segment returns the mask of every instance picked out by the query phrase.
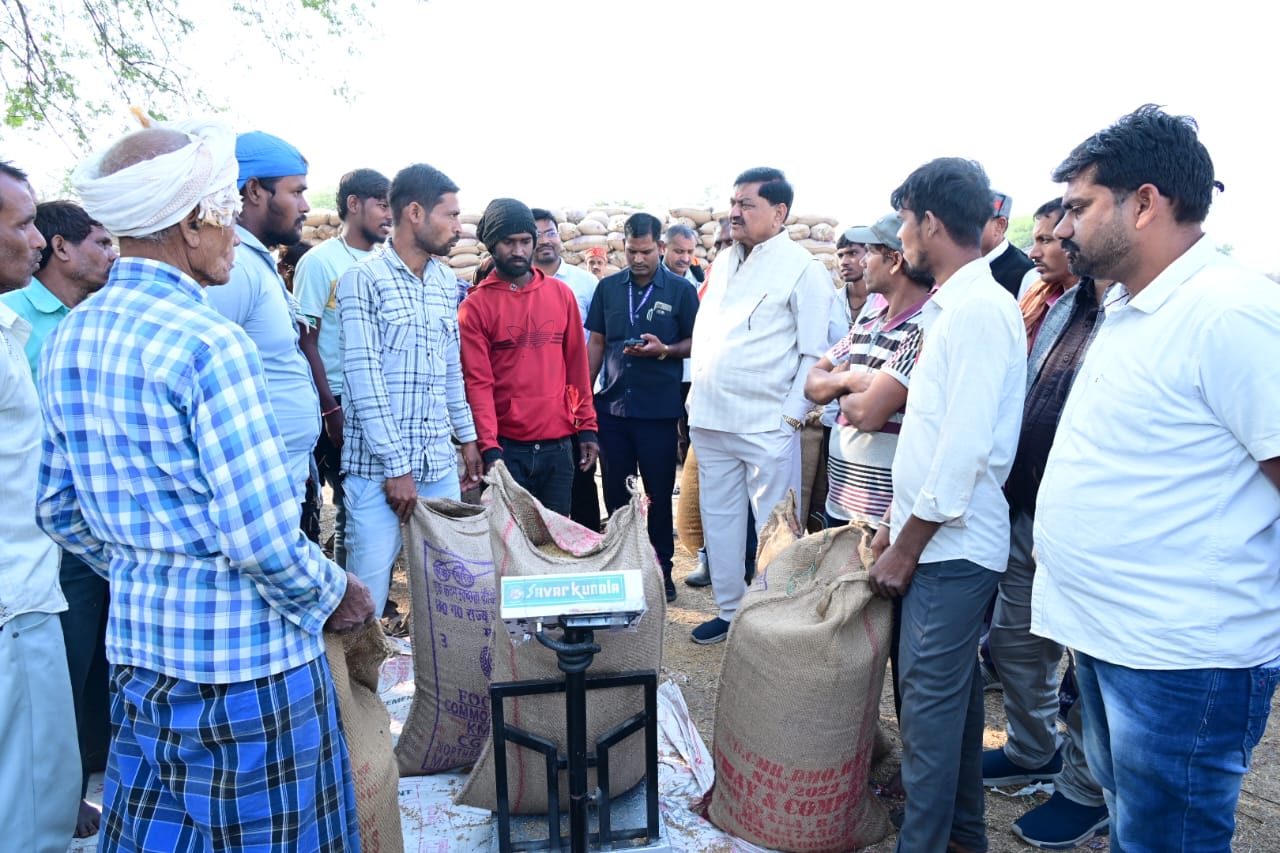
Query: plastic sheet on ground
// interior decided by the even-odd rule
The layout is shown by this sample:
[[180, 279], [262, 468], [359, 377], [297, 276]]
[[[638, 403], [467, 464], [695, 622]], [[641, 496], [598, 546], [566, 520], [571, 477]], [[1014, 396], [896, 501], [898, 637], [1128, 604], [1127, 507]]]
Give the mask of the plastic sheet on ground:
[[[659, 686], [659, 774], [660, 808], [672, 850], [676, 853], [771, 853], [766, 849], [726, 835], [689, 809], [709, 791], [715, 774], [711, 755], [694, 726], [679, 688], [669, 680]], [[492, 816], [488, 811], [453, 804], [465, 781], [465, 772], [401, 778], [399, 800], [406, 853], [478, 853], [489, 850], [493, 833]], [[392, 737], [398, 736], [408, 714], [413, 692], [413, 670], [410, 644], [403, 640], [392, 639], [396, 652], [382, 665], [378, 690], [391, 716]], [[89, 786], [89, 800], [101, 805], [102, 775], [96, 773]], [[72, 842], [69, 851], [97, 851], [97, 836]]]

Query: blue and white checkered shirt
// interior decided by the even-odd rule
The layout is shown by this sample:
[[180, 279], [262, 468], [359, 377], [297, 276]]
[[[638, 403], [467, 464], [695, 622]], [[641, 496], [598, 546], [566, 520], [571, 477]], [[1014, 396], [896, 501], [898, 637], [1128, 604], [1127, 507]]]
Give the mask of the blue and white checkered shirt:
[[36, 520], [66, 550], [79, 554], [110, 581], [110, 610], [106, 642], [108, 660], [200, 683], [233, 683], [279, 673], [310, 661], [323, 652], [322, 626], [345, 592], [345, 574], [302, 535], [283, 443], [272, 413], [260, 358], [244, 331], [207, 306], [203, 289], [170, 265], [131, 257], [115, 263], [106, 286], [71, 312], [45, 343], [39, 368], [45, 426]]
[[346, 269], [337, 288], [338, 313], [342, 329], [345, 425], [341, 467], [347, 474], [378, 481], [412, 472], [415, 482], [434, 482], [457, 472], [457, 456], [449, 440], [451, 433], [463, 442], [476, 441], [476, 430], [463, 383], [458, 330], [456, 277], [434, 257], [427, 264], [422, 278], [416, 277], [388, 242], [387, 249]]

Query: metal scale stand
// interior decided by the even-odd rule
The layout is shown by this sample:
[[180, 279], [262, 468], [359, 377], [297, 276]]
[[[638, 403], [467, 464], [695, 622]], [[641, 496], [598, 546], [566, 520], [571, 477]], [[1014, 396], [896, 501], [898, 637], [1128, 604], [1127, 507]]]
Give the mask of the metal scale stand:
[[[496, 793], [495, 834], [491, 850], [497, 853], [523, 853], [527, 851], [637, 851], [670, 853], [658, 807], [657, 738], [657, 673], [652, 670], [593, 676], [586, 673], [601, 647], [593, 641], [596, 630], [621, 630], [634, 626], [645, 610], [641, 575], [637, 570], [573, 575], [549, 575], [502, 579], [501, 616], [513, 636], [534, 639], [555, 654], [563, 679], [493, 683], [490, 688]], [[507, 758], [508, 742], [540, 754], [545, 765], [548, 812], [545, 816], [510, 815]], [[504, 700], [555, 693], [565, 695], [567, 755], [560, 752], [553, 741], [505, 723]], [[595, 753], [587, 752], [587, 691], [634, 686], [644, 687], [644, 708], [598, 739]], [[609, 788], [610, 750], [643, 730], [645, 741], [645, 782], [617, 797]], [[569, 796], [567, 812], [560, 805], [560, 772], [567, 772]], [[588, 769], [597, 769], [597, 790], [588, 792]], [[595, 594], [583, 594], [574, 581], [584, 581]], [[575, 590], [577, 594], [553, 595], [562, 590]], [[558, 640], [546, 631], [560, 629]], [[622, 593], [609, 594], [616, 586]]]

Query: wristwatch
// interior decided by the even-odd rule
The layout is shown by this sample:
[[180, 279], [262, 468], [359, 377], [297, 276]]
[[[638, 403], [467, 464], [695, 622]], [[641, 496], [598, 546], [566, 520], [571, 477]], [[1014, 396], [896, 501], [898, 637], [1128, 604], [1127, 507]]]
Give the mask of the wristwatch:
[[795, 430], [800, 430], [803, 426], [801, 421], [792, 417], [784, 415], [784, 421]]
[[662, 353], [658, 356], [658, 360], [664, 360], [668, 357], [669, 353], [669, 345], [664, 344], [664, 349]]

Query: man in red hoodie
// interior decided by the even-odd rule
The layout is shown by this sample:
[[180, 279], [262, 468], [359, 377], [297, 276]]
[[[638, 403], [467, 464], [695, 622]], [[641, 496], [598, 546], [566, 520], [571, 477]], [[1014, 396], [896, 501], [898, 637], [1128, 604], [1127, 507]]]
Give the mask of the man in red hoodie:
[[[597, 428], [581, 319], [576, 298], [567, 285], [531, 266], [537, 230], [530, 208], [515, 199], [494, 199], [486, 209], [477, 226], [477, 236], [493, 256], [494, 270], [476, 286], [458, 308], [462, 359], [467, 396], [475, 421], [481, 455], [487, 469], [501, 458], [517, 482], [552, 511], [569, 515], [574, 465], [585, 471], [598, 456]], [[572, 435], [578, 434], [581, 458], [573, 458]]]

